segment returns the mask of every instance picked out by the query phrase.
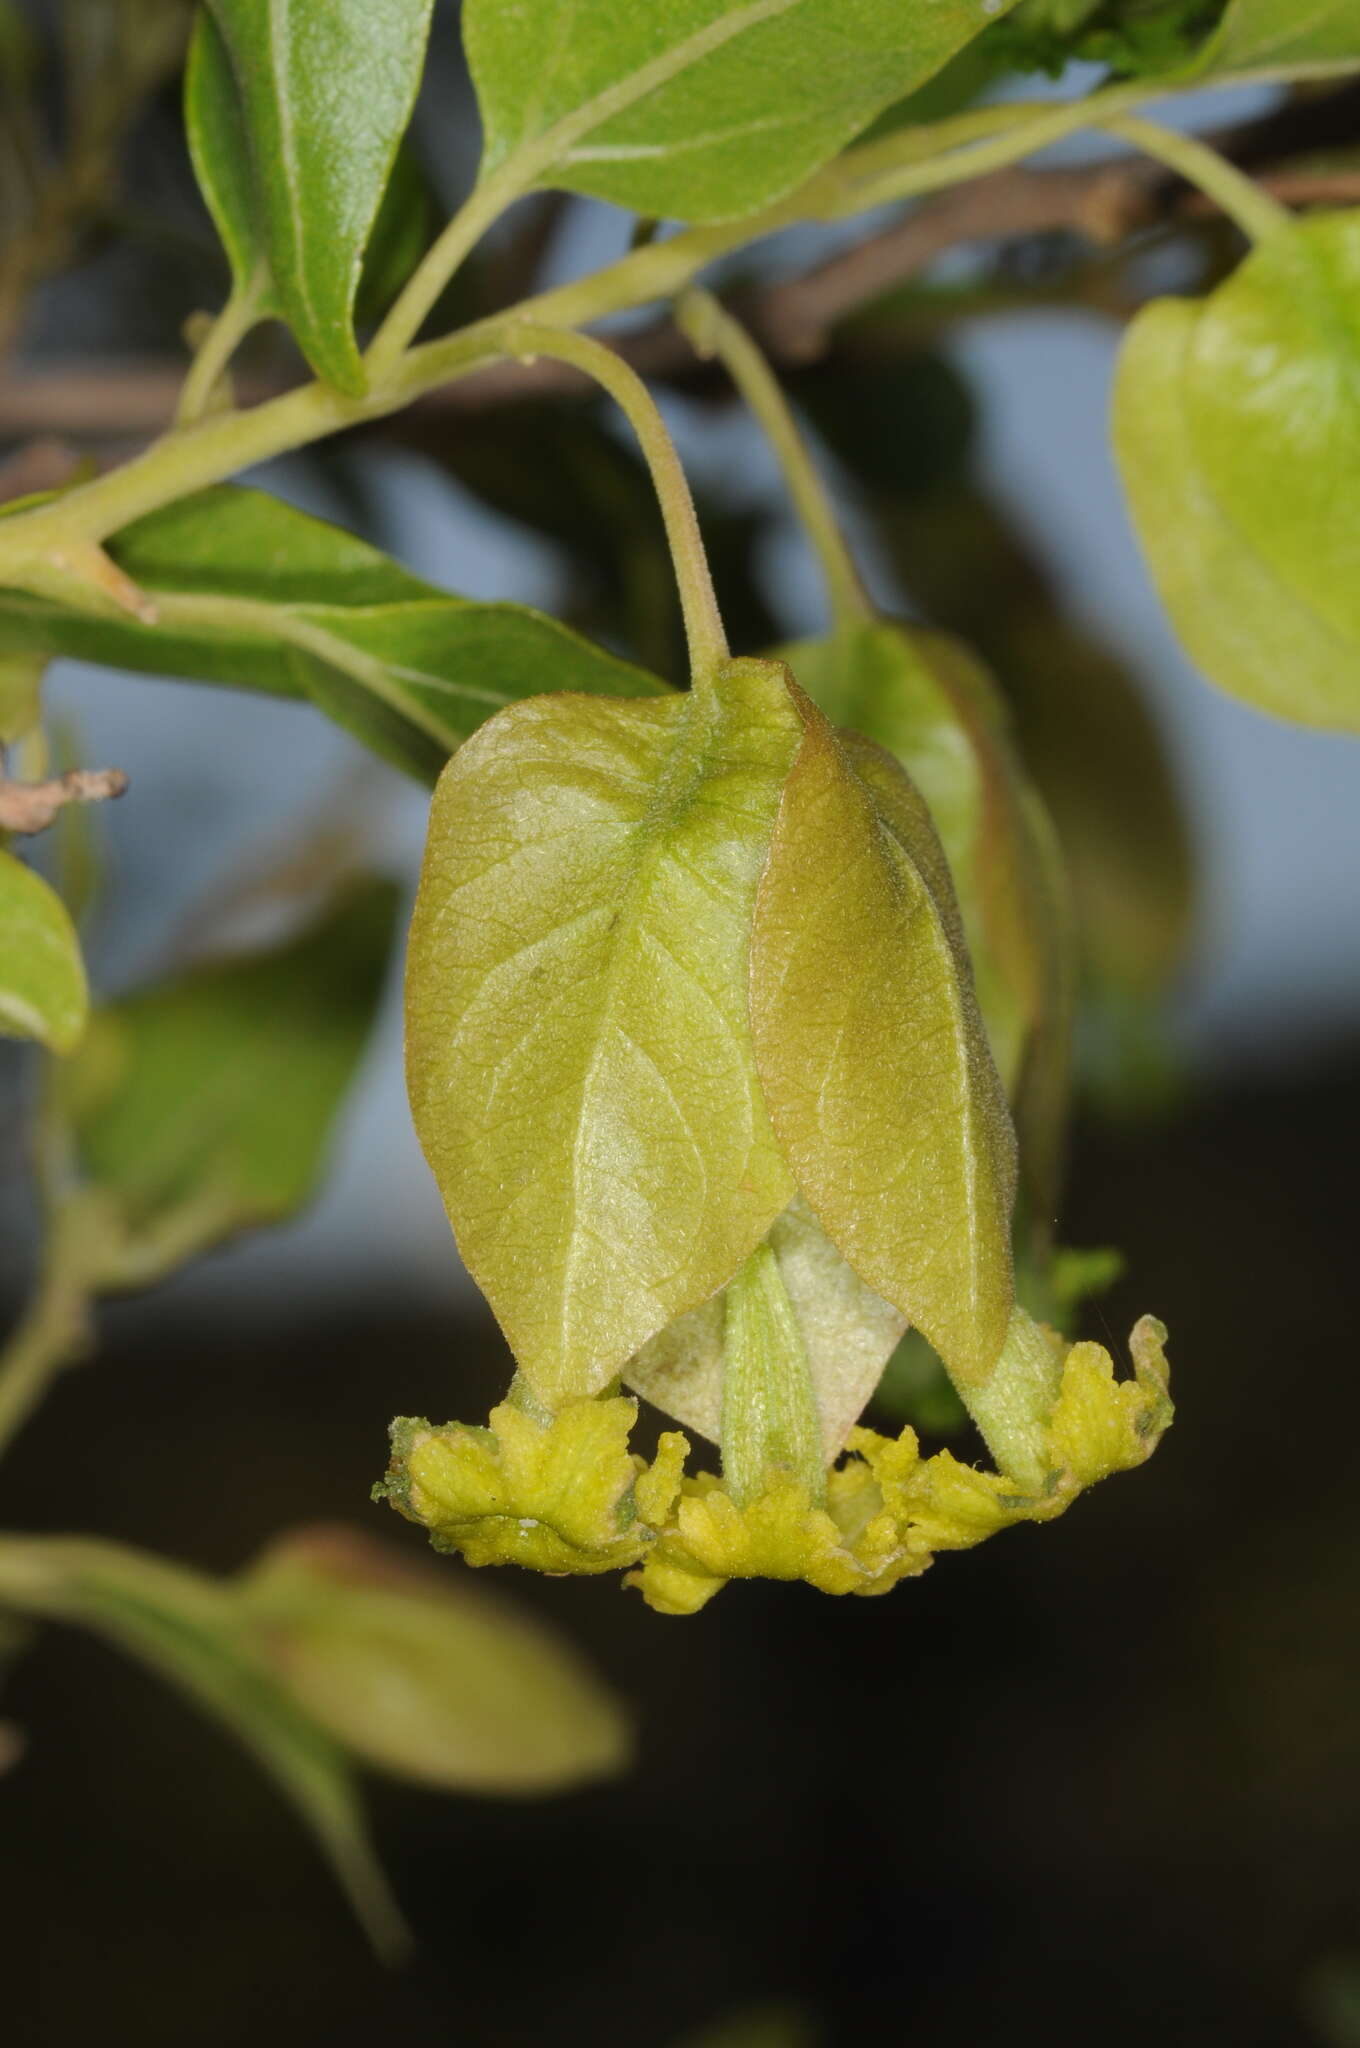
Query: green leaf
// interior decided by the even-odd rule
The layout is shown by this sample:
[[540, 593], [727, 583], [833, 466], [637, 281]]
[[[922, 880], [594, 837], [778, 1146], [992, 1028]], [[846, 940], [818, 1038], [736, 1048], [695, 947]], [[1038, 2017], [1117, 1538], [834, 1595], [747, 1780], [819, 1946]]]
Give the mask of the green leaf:
[[628, 1721], [620, 1705], [556, 1630], [510, 1603], [369, 1536], [341, 1528], [298, 1531], [273, 1544], [241, 1582], [240, 1601], [260, 1650], [293, 1698], [349, 1750], [375, 1768], [437, 1788], [504, 1794], [539, 1795], [615, 1774], [629, 1761]]
[[548, 688], [633, 696], [662, 691], [664, 685], [526, 606], [477, 603], [441, 592], [354, 536], [253, 489], [221, 485], [130, 525], [108, 545], [110, 554], [136, 584], [157, 596], [210, 602], [199, 618], [163, 602], [158, 624], [69, 612], [44, 600], [0, 594], [0, 653], [66, 655], [144, 672], [190, 678], [311, 700], [386, 759], [432, 782], [449, 754], [480, 722], [511, 701]]
[[1011, 0], [930, 0], [930, 6], [903, 6], [896, 0], [713, 0], [616, 0], [582, 9], [572, 0], [466, 0], [463, 32], [486, 131], [482, 179], [498, 178], [510, 193], [540, 183], [588, 193], [655, 216], [699, 221], [732, 218], [765, 205], [805, 180], [888, 105], [923, 82], [1011, 4]]
[[227, 256], [235, 298], [253, 300], [259, 317], [283, 313], [273, 290], [263, 224], [257, 213], [245, 119], [227, 47], [211, 13], [204, 7], [197, 17], [186, 60], [184, 114], [187, 138], [197, 181]]
[[746, 996], [750, 927], [756, 887], [798, 726], [780, 665], [745, 661], [729, 664], [715, 689], [666, 701], [613, 704], [581, 696], [529, 700], [494, 719], [450, 763], [437, 788], [407, 961], [408, 1080], [415, 1123], [465, 1261], [499, 1318], [523, 1371], [549, 1404], [603, 1388], [668, 1321], [714, 1294], [758, 1244], [793, 1192], [767, 1120], [752, 1060]]
[[923, 800], [891, 756], [865, 739], [835, 733], [809, 705], [802, 745], [787, 782], [757, 905], [752, 954], [752, 1019], [758, 1069], [772, 1121], [800, 1190], [833, 1243], [866, 1283], [924, 1332], [958, 1381], [985, 1379], [999, 1352], [1011, 1310], [1010, 1215], [1014, 1184], [1014, 1145], [1003, 1096], [977, 1011], [947, 865]]
[[354, 308], [362, 264], [421, 79], [432, 0], [328, 0], [324, 7], [288, 5], [285, 0], [208, 0], [239, 94], [236, 114], [231, 114], [219, 56], [201, 34], [189, 102], [195, 161], [239, 283], [254, 272], [262, 253], [267, 260], [271, 296], [316, 371], [350, 396], [362, 396], [367, 384], [354, 333]]
[[1262, 710], [1309, 725], [1360, 730], [1360, 541], [1354, 521], [1337, 514], [1360, 471], [1360, 212], [1314, 216], [1258, 247], [1231, 277], [1203, 302], [1155, 301], [1133, 322], [1121, 354], [1114, 399], [1114, 441], [1137, 530], [1159, 591], [1192, 658], [1217, 685]]
[[1194, 68], [1196, 72], [1241, 74], [1304, 67], [1321, 73], [1360, 65], [1360, 13], [1353, 0], [1232, 0], [1222, 21], [1202, 50]]
[[123, 1264], [109, 1282], [144, 1280], [246, 1228], [285, 1220], [309, 1198], [321, 1171], [333, 1121], [364, 1048], [385, 975], [397, 904], [391, 885], [372, 881], [355, 885], [304, 933], [269, 951], [230, 956], [98, 1009], [77, 1058], [63, 1072], [59, 1101], [71, 1125], [83, 1173], [110, 1197], [125, 1239]]
[[[804, 1202], [797, 1196], [771, 1228], [768, 1238], [799, 1327], [820, 1419], [824, 1463], [831, 1464], [843, 1449], [904, 1331], [905, 1318], [866, 1286], [836, 1250]], [[667, 1414], [717, 1444], [721, 1439], [726, 1291], [674, 1321], [624, 1368], [627, 1384]]]
[[65, 906], [46, 882], [10, 852], [0, 849], [0, 1034], [37, 1040], [56, 1053], [68, 1054], [76, 1047], [86, 1026], [89, 994], [77, 935]]
[[[287, 308], [272, 279], [268, 244], [256, 199], [245, 118], [228, 49], [211, 14], [205, 8], [196, 19], [185, 71], [185, 124], [196, 177], [228, 259], [235, 301], [249, 305], [256, 319], [287, 316]], [[361, 324], [377, 318], [406, 281], [428, 245], [432, 220], [430, 195], [410, 147], [404, 140], [398, 150], [365, 251], [353, 312]]]
[[233, 1734], [271, 1775], [312, 1831], [379, 1952], [395, 1959], [407, 1944], [406, 1930], [368, 1839], [355, 1784], [343, 1751], [272, 1672], [242, 1624], [233, 1590], [188, 1570], [121, 1546], [89, 1538], [6, 1538], [0, 1545], [0, 1600], [13, 1609], [89, 1628], [160, 1673]]

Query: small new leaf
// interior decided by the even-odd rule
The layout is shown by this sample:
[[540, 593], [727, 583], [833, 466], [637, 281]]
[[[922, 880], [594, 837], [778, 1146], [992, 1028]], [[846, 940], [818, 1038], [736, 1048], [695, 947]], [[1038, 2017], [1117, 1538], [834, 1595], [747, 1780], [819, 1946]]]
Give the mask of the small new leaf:
[[270, 294], [315, 370], [348, 395], [361, 397], [367, 385], [352, 322], [363, 260], [421, 78], [432, 0], [327, 0], [326, 6], [289, 6], [278, 0], [208, 0], [239, 98], [232, 113], [219, 56], [201, 31], [188, 103], [196, 165], [239, 283], [255, 274], [262, 253], [267, 262]]
[[239, 1605], [262, 1656], [294, 1699], [349, 1751], [384, 1772], [443, 1789], [536, 1796], [617, 1773], [629, 1758], [628, 1725], [621, 1706], [563, 1639], [543, 1622], [495, 1595], [408, 1558], [404, 1551], [353, 1530], [322, 1529], [297, 1531], [275, 1542], [239, 1584]]
[[85, 1029], [88, 1012], [87, 982], [77, 935], [65, 905], [47, 883], [11, 852], [0, 849], [0, 1034], [36, 1040], [58, 1054], [72, 1053]]
[[947, 865], [923, 799], [888, 753], [853, 734], [838, 736], [809, 704], [802, 746], [788, 779], [757, 904], [752, 953], [752, 1019], [758, 1069], [772, 1121], [799, 1188], [827, 1234], [863, 1281], [920, 1328], [961, 1383], [984, 1379], [1001, 1348], [1011, 1308], [1010, 1214], [1014, 1188], [1014, 1140], [975, 1000]]
[[1125, 341], [1114, 391], [1114, 436], [1133, 517], [1155, 581], [1188, 652], [1213, 682], [1258, 708], [1307, 725], [1360, 730], [1360, 547], [1353, 522], [1337, 512], [1360, 466], [1360, 211], [1311, 217], [1257, 247], [1232, 276], [1203, 302], [1156, 301], [1137, 317]]
[[1014, 0], [930, 0], [930, 6], [904, 6], [897, 0], [611, 0], [582, 9], [570, 0], [467, 0], [463, 31], [486, 131], [482, 178], [499, 177], [511, 192], [539, 182], [591, 194], [654, 216], [700, 221], [735, 217], [771, 201], [809, 177], [885, 107], [926, 80]]
[[757, 1246], [794, 1191], [770, 1130], [752, 1057], [746, 998], [752, 905], [799, 724], [778, 663], [732, 662], [712, 689], [665, 701], [616, 704], [574, 696], [533, 699], [494, 718], [448, 765], [436, 792], [407, 962], [408, 1081], [414, 1118], [466, 1263], [498, 1314], [519, 1364], [549, 1404], [602, 1389], [669, 1320], [710, 1297]]

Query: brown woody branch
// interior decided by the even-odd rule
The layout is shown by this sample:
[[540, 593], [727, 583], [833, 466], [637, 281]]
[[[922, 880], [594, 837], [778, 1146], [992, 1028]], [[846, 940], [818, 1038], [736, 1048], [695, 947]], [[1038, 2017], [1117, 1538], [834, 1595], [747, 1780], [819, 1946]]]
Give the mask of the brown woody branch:
[[[1135, 230], [1213, 211], [1210, 203], [1143, 159], [1120, 159], [1077, 168], [1013, 168], [964, 184], [918, 206], [892, 226], [800, 275], [747, 293], [732, 304], [777, 365], [797, 365], [824, 353], [839, 321], [919, 275], [942, 255], [958, 247], [1065, 231], [1098, 246], [1112, 245]], [[15, 369], [0, 377], [0, 440], [37, 435], [109, 442], [141, 441], [163, 430], [172, 418], [184, 371], [177, 362], [87, 363], [51, 369]], [[490, 409], [504, 403], [587, 390], [587, 379], [568, 366], [542, 359], [532, 365], [498, 364], [422, 398], [410, 410], [411, 418]], [[668, 318], [614, 339], [619, 352], [645, 377], [684, 375], [693, 368], [692, 351]], [[1259, 176], [1263, 189], [1292, 204], [1360, 202], [1360, 172], [1320, 172], [1282, 169]], [[238, 399], [247, 405], [279, 394], [280, 383], [238, 379]]]
[[73, 770], [59, 777], [39, 783], [24, 783], [0, 778], [0, 831], [25, 835], [39, 833], [50, 826], [60, 810], [71, 803], [109, 800], [123, 795], [128, 786], [128, 776], [116, 768], [100, 770]]

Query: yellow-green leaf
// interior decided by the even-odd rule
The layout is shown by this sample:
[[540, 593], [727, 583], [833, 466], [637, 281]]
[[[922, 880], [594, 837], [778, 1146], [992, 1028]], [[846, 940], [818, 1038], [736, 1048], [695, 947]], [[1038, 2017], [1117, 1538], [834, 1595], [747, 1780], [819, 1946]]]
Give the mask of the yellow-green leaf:
[[735, 217], [790, 191], [860, 131], [880, 110], [927, 79], [1015, 0], [929, 0], [929, 5], [903, 5], [901, 0], [594, 0], [587, 8], [569, 0], [466, 0], [463, 31], [487, 135], [482, 177], [499, 176], [512, 191], [538, 182], [586, 192], [653, 215], [701, 221]]
[[293, 1532], [272, 1545], [240, 1583], [241, 1606], [261, 1653], [292, 1697], [353, 1754], [389, 1773], [441, 1788], [507, 1794], [541, 1794], [616, 1773], [629, 1761], [629, 1731], [623, 1708], [564, 1639], [543, 1622], [484, 1589], [410, 1558], [395, 1546], [344, 1528]]
[[519, 1363], [546, 1402], [603, 1388], [669, 1320], [714, 1294], [758, 1244], [793, 1192], [765, 1113], [751, 1052], [746, 996], [753, 898], [799, 725], [778, 663], [732, 662], [712, 690], [674, 699], [620, 704], [573, 696], [533, 698], [490, 721], [449, 764], [436, 791], [407, 964], [408, 1079], [414, 1119], [465, 1261], [498, 1315]]
[[71, 1053], [85, 1028], [88, 1011], [88, 990], [77, 934], [65, 906], [50, 886], [12, 853], [0, 849], [0, 1034], [36, 1040], [58, 1053]]
[[1014, 1187], [1014, 1146], [1003, 1095], [977, 1010], [946, 862], [923, 800], [891, 755], [853, 734], [840, 738], [809, 705], [801, 749], [787, 782], [757, 906], [752, 956], [752, 1015], [758, 1068], [772, 1120], [799, 1188], [834, 1244], [863, 1280], [924, 1332], [958, 1380], [984, 1378], [1000, 1350], [1011, 1308], [1010, 1213]]
[[1190, 654], [1213, 682], [1260, 709], [1310, 725], [1360, 730], [1360, 525], [1343, 511], [1360, 475], [1360, 212], [1315, 216], [1266, 241], [1206, 301], [1155, 301], [1133, 323], [1121, 355], [1114, 402], [1115, 443], [1136, 527], [1161, 595]]
[[977, 998], [997, 1066], [1013, 1104], [1019, 1099], [1042, 1038], [1051, 1043], [1050, 1064], [1064, 1066], [1070, 1029], [1070, 931], [1060, 884], [1047, 853], [1050, 828], [1012, 740], [1007, 711], [988, 673], [958, 640], [884, 619], [789, 649], [793, 670], [833, 723], [853, 728], [892, 752], [924, 796], [948, 861], [968, 943]]

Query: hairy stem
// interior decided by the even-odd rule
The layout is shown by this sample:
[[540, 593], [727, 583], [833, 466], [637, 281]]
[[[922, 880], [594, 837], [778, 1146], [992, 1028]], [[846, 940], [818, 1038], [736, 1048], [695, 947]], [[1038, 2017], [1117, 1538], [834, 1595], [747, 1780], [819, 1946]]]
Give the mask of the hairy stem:
[[657, 493], [678, 583], [693, 680], [700, 687], [712, 681], [729, 652], [689, 484], [670, 435], [653, 397], [637, 374], [616, 352], [589, 336], [517, 321], [506, 327], [506, 351], [525, 361], [542, 354], [567, 362], [594, 378], [618, 404], [635, 431]]
[[676, 321], [701, 357], [719, 359], [775, 450], [790, 498], [821, 564], [835, 621], [839, 627], [852, 626], [870, 616], [872, 610], [825, 487], [783, 391], [766, 358], [743, 327], [708, 292], [695, 288], [684, 294], [676, 304]]
[[194, 425], [208, 410], [214, 394], [238, 346], [258, 320], [263, 280], [257, 278], [244, 291], [234, 291], [198, 346], [182, 389], [174, 423], [181, 429]]
[[1261, 241], [1293, 228], [1293, 217], [1288, 209], [1264, 191], [1258, 183], [1235, 166], [1214, 148], [1194, 137], [1138, 117], [1124, 116], [1105, 121], [1101, 125], [1167, 166], [1208, 196], [1252, 241]]

